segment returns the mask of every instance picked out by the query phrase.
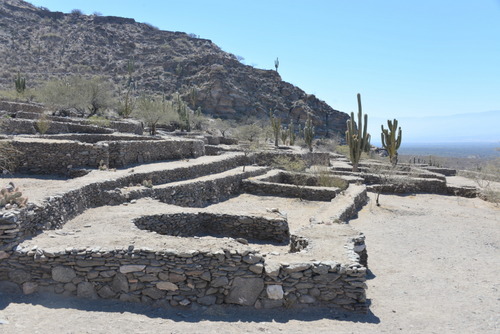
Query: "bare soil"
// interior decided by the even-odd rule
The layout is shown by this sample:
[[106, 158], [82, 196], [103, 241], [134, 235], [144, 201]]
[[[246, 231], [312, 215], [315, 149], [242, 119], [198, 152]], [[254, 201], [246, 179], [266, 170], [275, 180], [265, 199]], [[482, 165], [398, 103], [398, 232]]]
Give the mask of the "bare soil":
[[409, 196], [381, 195], [381, 208], [374, 205], [373, 200], [360, 211], [358, 218], [349, 222], [353, 227], [365, 233], [369, 256], [368, 297], [371, 303], [369, 314], [354, 314], [336, 310], [312, 308], [280, 310], [257, 310], [252, 308], [215, 306], [209, 308], [181, 309], [154, 309], [148, 306], [110, 301], [96, 301], [40, 295], [0, 295], [0, 333], [203, 333], [301, 333], [313, 331], [319, 333], [498, 333], [500, 329], [500, 301], [498, 270], [500, 266], [499, 248], [500, 244], [499, 208], [482, 200], [445, 196], [420, 194]]

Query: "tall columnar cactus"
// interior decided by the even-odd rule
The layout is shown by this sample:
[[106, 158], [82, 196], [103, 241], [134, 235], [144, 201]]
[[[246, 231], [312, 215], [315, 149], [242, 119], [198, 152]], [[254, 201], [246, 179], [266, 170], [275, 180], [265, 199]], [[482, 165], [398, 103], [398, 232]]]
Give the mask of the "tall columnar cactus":
[[283, 127], [281, 129], [281, 138], [283, 145], [286, 145], [287, 143], [288, 138], [289, 134], [289, 130], [287, 128]]
[[273, 115], [274, 114], [270, 113], [270, 120], [274, 138], [275, 142], [275, 147], [278, 147], [279, 145], [279, 140], [281, 132], [281, 120]]
[[275, 66], [276, 73], [277, 71], [278, 73], [279, 61], [278, 56], [274, 62]]
[[[394, 167], [397, 165], [398, 159], [398, 155], [397, 151], [401, 145], [402, 133], [401, 126], [398, 130], [398, 122], [395, 118], [393, 121], [389, 120], [387, 121], [388, 125], [388, 129], [384, 129], [384, 125], [381, 125], [382, 132], [381, 135], [381, 141], [383, 146], [387, 151], [389, 155], [390, 161]], [[396, 129], [398, 133], [396, 138]]]
[[[358, 108], [358, 123], [354, 119], [354, 114], [355, 113], [351, 112], [351, 118], [347, 122], [346, 140], [349, 147], [350, 157], [351, 162], [353, 166], [353, 172], [358, 172], [358, 167], [362, 152], [369, 150], [370, 144], [370, 134], [367, 133], [367, 113], [363, 117], [362, 112], [361, 97], [359, 93], [357, 94]], [[362, 119], [363, 119], [364, 117], [364, 124]]]
[[290, 123], [288, 127], [289, 135], [289, 142], [292, 147], [295, 143], [296, 135], [294, 130], [294, 126], [292, 121], [290, 121]]
[[26, 80], [23, 76], [22, 78], [19, 71], [15, 80], [15, 85], [16, 91], [20, 94], [21, 94], [25, 91], [26, 87]]
[[308, 118], [305, 124], [304, 131], [304, 140], [308, 147], [310, 152], [314, 151], [313, 150], [312, 146], [315, 133], [314, 131], [314, 127], [310, 118]]

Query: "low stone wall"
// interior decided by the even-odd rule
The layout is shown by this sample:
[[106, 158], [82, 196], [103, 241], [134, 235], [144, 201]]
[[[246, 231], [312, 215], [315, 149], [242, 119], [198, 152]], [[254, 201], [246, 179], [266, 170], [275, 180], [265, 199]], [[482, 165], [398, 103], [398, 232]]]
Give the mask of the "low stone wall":
[[70, 140], [77, 141], [85, 143], [97, 143], [103, 141], [122, 141], [120, 140], [129, 141], [149, 141], [162, 140], [158, 137], [149, 136], [135, 135], [130, 135], [118, 134], [114, 133], [112, 134], [66, 134], [46, 135], [42, 137], [46, 139], [65, 140]]
[[193, 180], [183, 181], [151, 188], [142, 188], [138, 190], [134, 190], [126, 193], [118, 192], [114, 190], [110, 191], [110, 196], [116, 195], [114, 203], [118, 204], [135, 199], [150, 197], [154, 198], [164, 203], [185, 207], [204, 207], [227, 199], [241, 192], [242, 192], [242, 183], [244, 179], [262, 174], [268, 169], [259, 168], [256, 169], [220, 175], [216, 177], [203, 180]]
[[156, 251], [129, 248], [109, 250], [101, 249], [69, 249], [51, 252], [40, 249], [20, 249], [11, 254], [2, 253], [0, 265], [0, 280], [8, 280], [19, 285], [26, 294], [38, 291], [88, 298], [118, 299], [122, 301], [139, 302], [159, 306], [232, 304], [262, 308], [305, 306], [313, 305], [335, 307], [356, 311], [366, 311], [366, 268], [357, 263], [346, 265], [333, 262], [291, 263], [287, 264], [267, 263], [260, 254], [250, 251], [241, 252], [225, 250], [206, 252], [197, 251], [179, 252], [166, 250]]
[[13, 140], [8, 142], [19, 152], [17, 158], [19, 165], [16, 171], [37, 174], [66, 174], [70, 169], [77, 168], [97, 168], [101, 161], [105, 164], [109, 163], [109, 147], [105, 144], [88, 144], [64, 141], [58, 142], [55, 141], [47, 142], [35, 140]]
[[417, 192], [437, 194], [447, 194], [448, 190], [445, 181], [437, 179], [426, 179], [407, 177], [402, 176], [403, 180], [400, 182], [389, 182], [385, 184], [373, 184], [367, 186], [367, 190], [375, 192], [390, 193], [406, 193]]
[[[106, 127], [118, 132], [127, 133], [131, 133], [141, 135], [143, 134], [143, 127], [141, 122], [129, 120], [130, 121], [115, 121], [109, 120], [106, 125]], [[82, 118], [76, 118], [56, 116], [47, 116], [47, 120], [52, 124], [53, 122], [69, 124], [70, 126], [75, 125], [95, 126], [90, 119]], [[42, 111], [36, 112], [18, 111], [15, 115], [16, 119], [34, 120], [34, 121], [38, 120], [40, 116]]]
[[40, 113], [44, 111], [44, 109], [43, 105], [39, 104], [29, 103], [15, 102], [9, 101], [1, 101], [0, 99], [0, 111], [4, 110], [10, 113], [14, 113], [20, 111], [22, 111], [34, 113]]
[[236, 145], [238, 144], [238, 140], [233, 138], [229, 138], [220, 136], [209, 136], [205, 135], [206, 143], [206, 144], [211, 145]]
[[268, 218], [256, 216], [241, 216], [225, 214], [219, 214], [203, 212], [197, 213], [182, 213], [144, 216], [134, 220], [134, 224], [140, 229], [152, 231], [160, 234], [185, 237], [201, 236], [210, 235], [269, 241], [273, 241], [281, 243], [288, 243], [290, 236], [287, 220], [278, 218]]
[[[21, 164], [13, 171], [37, 174], [51, 174], [68, 175], [72, 169], [83, 168], [98, 168], [101, 164], [111, 168], [121, 168], [132, 164], [184, 158], [195, 158], [205, 154], [203, 142], [189, 139], [181, 140], [176, 139], [168, 140], [139, 140], [119, 141], [99, 142], [92, 144], [71, 141], [53, 140], [43, 137], [34, 139], [24, 138], [17, 140], [8, 140], [19, 153], [16, 158]], [[92, 134], [86, 137], [91, 142]], [[96, 137], [101, 138], [102, 134]]]
[[422, 168], [430, 172], [444, 175], [445, 176], [455, 176], [457, 175], [457, 171], [455, 169], [438, 167], [431, 166], [427, 166]]
[[[85, 133], [106, 134], [110, 134], [114, 132], [112, 129], [91, 125], [78, 124], [62, 122], [51, 121], [50, 126], [46, 132], [46, 134], [71, 133]], [[5, 124], [2, 128], [2, 132], [9, 135], [30, 134], [36, 134], [37, 132], [36, 120], [18, 119], [5, 119]]]
[[[284, 172], [279, 170], [274, 170], [264, 175], [243, 181], [243, 187], [244, 191], [251, 194], [264, 195], [269, 195], [283, 197], [301, 198], [305, 200], [326, 201], [331, 201], [340, 192], [339, 188], [328, 187], [306, 186], [280, 183], [282, 180]], [[305, 183], [308, 180], [304, 180]]]
[[367, 203], [368, 199], [367, 191], [365, 185], [351, 185], [346, 191], [345, 195], [350, 197], [353, 201], [344, 201], [343, 206], [344, 207], [340, 207], [336, 216], [332, 217], [333, 219], [342, 222], [346, 222], [354, 216]]
[[285, 157], [293, 161], [300, 159], [304, 161], [308, 166], [314, 165], [318, 165], [329, 166], [330, 162], [330, 153], [320, 152], [297, 153], [289, 152], [279, 152], [275, 151], [271, 152], [266, 152], [256, 152], [249, 155], [249, 160], [253, 163], [259, 165], [271, 166], [275, 165], [277, 160], [281, 157]]
[[113, 141], [107, 142], [109, 149], [109, 166], [113, 168], [118, 168], [137, 163], [144, 163], [165, 160], [178, 159], [195, 158], [205, 154], [204, 145], [202, 141], [189, 139], [179, 140], [171, 139], [173, 140], [167, 140], [117, 141]]
[[[27, 208], [18, 210], [0, 211], [0, 250], [10, 251], [24, 238], [37, 234], [44, 230], [59, 228], [68, 220], [76, 216], [89, 208], [107, 205], [117, 204], [117, 199], [124, 201], [122, 194], [114, 189], [127, 187], [131, 184], [140, 184], [145, 180], [151, 180], [155, 185], [193, 178], [214, 173], [219, 173], [243, 164], [245, 156], [240, 155], [205, 164], [194, 164], [189, 166], [172, 169], [160, 170], [144, 173], [136, 173], [115, 179], [89, 184], [56, 196], [51, 196], [40, 206], [29, 204]], [[176, 201], [188, 203], [192, 197], [200, 195], [200, 187], [189, 196], [181, 195]], [[208, 196], [213, 200], [217, 198], [217, 193], [212, 193]], [[193, 187], [188, 191], [194, 191]]]
[[29, 120], [22, 120], [16, 119], [6, 118], [2, 120], [2, 126], [0, 129], [0, 133], [9, 135], [26, 134], [33, 135], [37, 133], [34, 122]]

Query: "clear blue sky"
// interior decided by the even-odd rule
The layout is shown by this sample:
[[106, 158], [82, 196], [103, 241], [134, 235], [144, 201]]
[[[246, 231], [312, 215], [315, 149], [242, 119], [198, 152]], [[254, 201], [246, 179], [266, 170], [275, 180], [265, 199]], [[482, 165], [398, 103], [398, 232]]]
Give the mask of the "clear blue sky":
[[364, 111], [371, 116], [380, 118], [438, 116], [500, 110], [500, 0], [388, 0], [368, 1], [326, 0], [307, 1], [291, 0], [147, 0], [35, 0], [29, 2], [56, 11], [69, 12], [73, 9], [80, 9], [86, 14], [98, 13], [133, 18], [137, 21], [149, 23], [163, 30], [180, 31], [196, 34], [213, 41], [224, 50], [245, 58], [244, 63], [260, 68], [274, 69], [274, 61], [278, 56], [280, 61], [279, 71], [283, 79], [324, 100], [334, 108], [347, 112], [356, 111], [356, 93], [362, 93]]

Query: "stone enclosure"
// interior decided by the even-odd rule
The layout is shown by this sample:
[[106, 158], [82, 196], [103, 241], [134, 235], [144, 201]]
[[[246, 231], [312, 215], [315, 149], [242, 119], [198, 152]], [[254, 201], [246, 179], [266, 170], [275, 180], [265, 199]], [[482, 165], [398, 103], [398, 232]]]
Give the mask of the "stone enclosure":
[[[365, 172], [352, 174], [344, 158], [326, 153], [268, 152], [255, 152], [250, 155], [216, 148], [222, 142], [213, 138], [151, 137], [128, 133], [108, 133], [104, 130], [88, 133], [5, 137], [2, 141], [11, 143], [19, 152], [18, 172], [34, 174], [79, 175], [64, 182], [71, 184], [37, 202], [31, 202], [25, 207], [0, 210], [0, 280], [6, 286], [24, 293], [47, 292], [87, 298], [102, 298], [167, 306], [233, 304], [260, 308], [324, 306], [367, 312], [366, 287], [367, 255], [364, 236], [345, 223], [367, 202], [367, 188], [376, 191], [415, 191], [446, 193], [450, 191], [443, 176], [434, 171], [420, 170], [410, 176], [416, 180], [402, 190], [387, 182], [381, 184], [380, 175]], [[153, 209], [130, 214], [121, 224], [138, 235], [151, 238], [151, 246], [138, 247], [124, 239], [121, 244], [80, 244], [77, 239], [70, 245], [60, 246], [55, 241], [59, 235], [72, 236], [64, 227], [82, 215], [102, 207], [120, 212], [142, 201], [154, 201]], [[264, 214], [214, 212], [211, 207], [242, 195], [252, 195], [295, 199], [321, 206], [323, 214], [297, 226], [295, 221], [275, 208]], [[315, 175], [290, 173], [270, 168], [275, 157], [280, 154], [322, 165], [345, 182], [343, 187], [321, 187]], [[21, 123], [34, 118], [35, 109], [17, 114]], [[97, 220], [91, 224], [106, 226], [107, 222]], [[205, 146], [211, 147], [212, 156], [206, 155]], [[76, 169], [86, 173], [75, 174]]]

